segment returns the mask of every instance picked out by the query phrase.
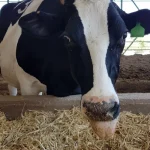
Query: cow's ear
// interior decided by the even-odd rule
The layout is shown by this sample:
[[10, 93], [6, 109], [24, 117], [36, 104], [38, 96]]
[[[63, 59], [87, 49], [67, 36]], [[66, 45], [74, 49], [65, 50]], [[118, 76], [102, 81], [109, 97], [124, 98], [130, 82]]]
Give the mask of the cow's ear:
[[54, 34], [57, 30], [61, 30], [58, 28], [61, 28], [60, 24], [61, 18], [58, 19], [58, 16], [54, 15], [56, 14], [51, 14], [39, 11], [37, 12], [33, 12], [29, 14], [24, 16], [19, 20], [19, 24], [23, 31], [23, 32], [27, 33], [32, 36], [39, 37], [37, 38], [45, 37], [49, 37], [47, 36]]
[[122, 17], [129, 31], [130, 31], [135, 27], [137, 23], [140, 23], [143, 28], [144, 26], [145, 32], [145, 34], [149, 34], [150, 32], [150, 10], [146, 9], [141, 9], [143, 10], [139, 10], [137, 11], [132, 13], [126, 14], [123, 16]]
[[19, 21], [19, 24], [22, 29], [23, 32], [28, 34], [32, 36], [39, 37], [47, 37], [49, 34], [48, 29], [46, 25], [42, 23], [43, 22], [39, 19], [38, 14], [37, 12], [32, 12], [34, 13], [31, 13], [22, 17]]

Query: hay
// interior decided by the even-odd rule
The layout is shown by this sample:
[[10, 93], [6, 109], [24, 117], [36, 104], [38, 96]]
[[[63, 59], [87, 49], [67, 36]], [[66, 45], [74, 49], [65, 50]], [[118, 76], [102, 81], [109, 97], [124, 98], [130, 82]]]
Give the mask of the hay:
[[126, 112], [121, 113], [120, 118], [115, 136], [113, 139], [105, 141], [101, 141], [93, 132], [88, 122], [82, 115], [78, 108], [75, 108], [70, 111], [69, 110], [63, 111], [55, 111], [55, 113], [47, 112], [49, 113], [41, 112], [31, 111], [25, 114], [21, 120], [10, 121], [12, 122], [7, 121], [2, 113], [0, 115], [0, 150], [146, 150], [150, 149], [150, 115], [145, 116], [141, 114], [140, 115], [136, 115]]

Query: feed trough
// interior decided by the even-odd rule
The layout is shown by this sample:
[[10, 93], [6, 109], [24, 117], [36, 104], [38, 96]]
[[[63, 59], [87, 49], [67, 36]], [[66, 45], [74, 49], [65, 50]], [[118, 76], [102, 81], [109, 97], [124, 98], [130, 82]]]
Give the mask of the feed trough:
[[[17, 118], [23, 113], [29, 110], [48, 111], [52, 111], [56, 109], [59, 110], [65, 109], [64, 110], [70, 109], [74, 107], [80, 106], [81, 95], [76, 95], [74, 96], [72, 96], [60, 98], [51, 96], [16, 96], [18, 97], [10, 96], [0, 96], [0, 110], [5, 113], [6, 116], [8, 120], [16, 119]], [[125, 94], [118, 94], [120, 100], [121, 110], [122, 111], [130, 111], [134, 113], [139, 113], [148, 114], [150, 111], [150, 94], [148, 93], [143, 93], [145, 94], [139, 93], [127, 93]]]
[[[83, 116], [80, 111], [80, 103], [81, 97], [80, 95], [61, 98], [54, 97], [50, 96], [19, 96], [15, 97], [11, 96], [0, 96], [0, 111], [3, 113], [0, 113], [0, 144], [0, 149], [3, 150], [9, 149], [10, 150], [27, 150], [31, 149], [40, 150], [50, 149], [75, 150], [84, 150], [115, 149], [142, 150], [140, 149], [148, 150], [150, 147], [149, 143], [150, 135], [150, 127], [150, 118], [149, 114], [150, 106], [150, 93], [141, 94], [143, 93], [133, 93], [131, 94], [118, 94], [120, 99], [121, 107], [121, 111], [120, 120], [118, 124], [114, 138], [109, 140], [104, 141], [99, 138], [93, 131], [89, 123]], [[6, 121], [8, 120], [14, 120], [12, 121]], [[21, 119], [17, 119], [21, 117]]]

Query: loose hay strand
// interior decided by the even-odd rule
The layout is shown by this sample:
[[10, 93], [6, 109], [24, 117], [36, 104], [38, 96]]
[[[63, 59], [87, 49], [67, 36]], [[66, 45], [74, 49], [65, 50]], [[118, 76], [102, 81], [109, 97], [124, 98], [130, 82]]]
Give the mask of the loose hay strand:
[[150, 115], [145, 116], [141, 114], [137, 115], [133, 114], [129, 112], [125, 112], [121, 113], [118, 125], [117, 126], [116, 133], [113, 139], [108, 140], [104, 141], [100, 140], [97, 135], [93, 132], [89, 123], [86, 119], [81, 113], [79, 108], [74, 108], [71, 110], [67, 110], [51, 112], [43, 112], [31, 111], [26, 113], [21, 120], [10, 121], [6, 121], [3, 113], [0, 113], [0, 150], [111, 150], [120, 150], [118, 149], [125, 150], [150, 150]]

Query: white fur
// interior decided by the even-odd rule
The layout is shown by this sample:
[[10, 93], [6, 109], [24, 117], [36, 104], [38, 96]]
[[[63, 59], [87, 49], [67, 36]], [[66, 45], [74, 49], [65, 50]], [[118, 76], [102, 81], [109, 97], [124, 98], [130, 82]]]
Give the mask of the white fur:
[[17, 94], [17, 88], [14, 87], [10, 85], [8, 85], [9, 94], [12, 96], [16, 96]]
[[75, 5], [77, 9], [84, 28], [84, 32], [88, 48], [89, 48], [93, 66], [93, 76], [94, 80], [93, 83], [93, 88], [85, 95], [88, 96], [97, 96], [99, 97], [110, 96], [115, 98], [117, 102], [119, 102], [118, 98], [107, 72], [106, 63], [106, 55], [109, 44], [109, 37], [107, 21], [107, 11], [109, 6], [110, 0], [76, 0], [74, 4]]
[[24, 12], [27, 8], [28, 6], [31, 2], [31, 1], [24, 4], [26, 5], [25, 8], [23, 10], [19, 9], [18, 10], [18, 14], [20, 14]]
[[[7, 31], [3, 40], [0, 45], [0, 57], [1, 71], [4, 78], [8, 83], [14, 87], [22, 89], [21, 90], [21, 94], [24, 95], [38, 95], [40, 91], [41, 92], [46, 93], [46, 86], [41, 83], [40, 82], [39, 80], [25, 72], [18, 64], [16, 57], [16, 50], [18, 41], [21, 35], [22, 31], [19, 25], [18, 26], [18, 21], [13, 25], [14, 26], [10, 25]], [[37, 10], [43, 0], [34, 0], [28, 7], [22, 15], [23, 16]]]
[[20, 3], [18, 4], [13, 8], [15, 9], [21, 4], [25, 2], [23, 1], [22, 2], [18, 2]]
[[38, 95], [42, 96], [43, 94], [41, 91]]
[[115, 135], [114, 134], [116, 129], [116, 127], [118, 120], [119, 117], [111, 121], [103, 121], [105, 122], [101, 121], [99, 121], [93, 122], [95, 121], [91, 122], [91, 124], [92, 126], [98, 136], [103, 139], [106, 138], [104, 139], [111, 138]]

